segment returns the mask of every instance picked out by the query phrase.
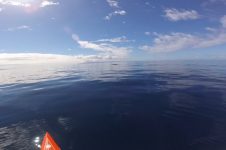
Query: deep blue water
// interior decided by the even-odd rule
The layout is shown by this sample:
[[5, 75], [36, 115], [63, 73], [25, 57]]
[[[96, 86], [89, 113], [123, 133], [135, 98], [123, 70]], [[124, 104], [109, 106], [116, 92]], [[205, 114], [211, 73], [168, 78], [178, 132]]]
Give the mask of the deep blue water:
[[222, 150], [226, 149], [226, 61], [168, 61], [163, 62], [131, 62], [97, 63], [88, 63], [73, 65], [51, 66], [45, 65], [41, 67], [37, 66], [26, 67], [14, 65], [0, 65], [0, 150], [36, 150], [39, 143], [36, 138], [40, 136], [40, 142], [46, 131], [49, 131], [62, 148], [62, 150]]

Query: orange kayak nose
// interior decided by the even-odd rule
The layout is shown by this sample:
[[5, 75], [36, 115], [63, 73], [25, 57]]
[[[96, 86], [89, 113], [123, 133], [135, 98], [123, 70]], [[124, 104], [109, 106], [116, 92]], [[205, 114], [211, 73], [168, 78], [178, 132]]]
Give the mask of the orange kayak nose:
[[58, 146], [54, 140], [48, 132], [46, 132], [45, 136], [42, 142], [41, 149], [42, 150], [61, 150], [59, 146]]

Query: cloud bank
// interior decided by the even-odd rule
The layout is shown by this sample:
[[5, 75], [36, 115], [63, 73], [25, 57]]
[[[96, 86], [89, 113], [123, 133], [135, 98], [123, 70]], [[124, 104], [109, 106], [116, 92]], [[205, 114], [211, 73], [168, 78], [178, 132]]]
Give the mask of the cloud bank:
[[81, 55], [72, 56], [66, 55], [49, 54], [31, 53], [11, 53], [13, 54], [7, 53], [0, 53], [0, 63], [1, 65], [6, 64], [27, 64], [52, 63], [79, 63], [91, 61], [96, 61], [100, 60], [97, 56], [93, 55], [87, 55], [89, 56]]
[[122, 43], [130, 41], [124, 36], [116, 38], [108, 39], [103, 39], [95, 41], [96, 42], [81, 40], [76, 34], [72, 34], [72, 39], [82, 48], [86, 49], [90, 49], [95, 51], [98, 53], [95, 55], [64, 55], [52, 54], [30, 53], [0, 53], [0, 63], [1, 65], [8, 64], [40, 64], [61, 63], [76, 63], [91, 62], [119, 60], [125, 59], [130, 51], [130, 47], [117, 46], [112, 44], [115, 43]]

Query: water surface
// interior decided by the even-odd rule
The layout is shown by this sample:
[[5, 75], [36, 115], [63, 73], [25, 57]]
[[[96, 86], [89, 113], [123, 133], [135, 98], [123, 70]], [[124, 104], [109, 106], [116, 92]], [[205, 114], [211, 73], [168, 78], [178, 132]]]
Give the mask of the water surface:
[[7, 150], [36, 150], [45, 132], [49, 131], [64, 150], [149, 150], [221, 150], [226, 149], [226, 61], [166, 61], [164, 62], [118, 62], [98, 63], [35, 65], [0, 65], [0, 149]]

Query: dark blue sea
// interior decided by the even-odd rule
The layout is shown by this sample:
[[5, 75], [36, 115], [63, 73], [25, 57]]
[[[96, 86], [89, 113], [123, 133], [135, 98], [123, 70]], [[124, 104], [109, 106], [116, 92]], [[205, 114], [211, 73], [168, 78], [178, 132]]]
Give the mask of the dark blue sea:
[[226, 61], [193, 61], [166, 61], [144, 62], [118, 62], [67, 64], [62, 64], [0, 65], [0, 150], [38, 150], [43, 137], [46, 131], [51, 134], [63, 150], [226, 150]]

